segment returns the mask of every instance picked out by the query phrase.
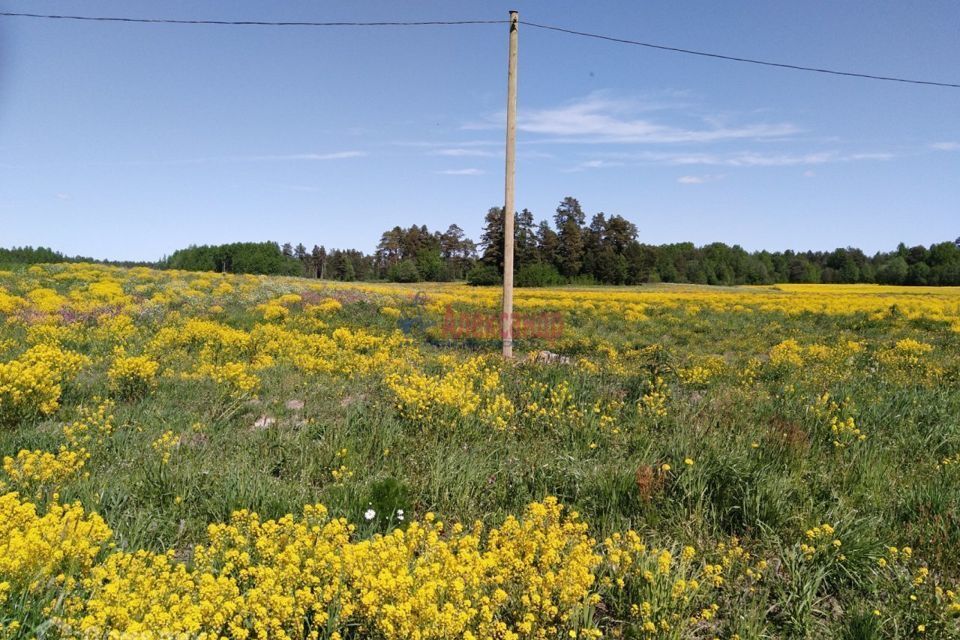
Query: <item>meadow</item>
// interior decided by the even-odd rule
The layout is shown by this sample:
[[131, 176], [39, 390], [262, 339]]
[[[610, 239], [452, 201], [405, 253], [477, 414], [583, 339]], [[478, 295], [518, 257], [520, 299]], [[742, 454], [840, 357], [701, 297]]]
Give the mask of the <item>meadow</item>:
[[556, 336], [520, 338], [515, 362], [501, 361], [498, 342], [473, 328], [450, 335], [450, 319], [496, 318], [499, 290], [450, 284], [406, 286], [63, 264], [0, 272], [0, 638], [476, 639], [625, 638], [711, 639], [792, 638], [958, 638], [960, 629], [960, 288], [857, 285], [570, 287], [517, 290], [516, 309], [530, 318], [561, 318]]

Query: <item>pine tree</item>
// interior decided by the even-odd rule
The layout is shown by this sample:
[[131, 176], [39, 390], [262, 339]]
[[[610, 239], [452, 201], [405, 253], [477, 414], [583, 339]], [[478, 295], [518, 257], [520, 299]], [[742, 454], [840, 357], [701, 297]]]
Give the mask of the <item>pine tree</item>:
[[538, 261], [537, 242], [536, 228], [533, 213], [525, 208], [517, 214], [515, 228], [515, 264], [518, 268]]
[[503, 270], [503, 247], [504, 243], [503, 224], [503, 207], [492, 207], [487, 212], [480, 242], [483, 253], [482, 261], [486, 264], [497, 268], [500, 274]]
[[566, 197], [557, 208], [555, 216], [555, 224], [559, 240], [558, 255], [558, 267], [561, 274], [567, 277], [575, 277], [581, 272], [584, 247], [584, 237], [583, 227], [585, 216], [578, 201], [571, 197]]
[[551, 227], [548, 221], [544, 220], [539, 223], [536, 236], [537, 240], [537, 257], [540, 262], [557, 267], [559, 260], [559, 238], [557, 234]]
[[323, 265], [326, 255], [325, 249], [315, 244], [311, 252], [310, 260], [311, 270], [310, 277], [317, 278], [321, 277]]

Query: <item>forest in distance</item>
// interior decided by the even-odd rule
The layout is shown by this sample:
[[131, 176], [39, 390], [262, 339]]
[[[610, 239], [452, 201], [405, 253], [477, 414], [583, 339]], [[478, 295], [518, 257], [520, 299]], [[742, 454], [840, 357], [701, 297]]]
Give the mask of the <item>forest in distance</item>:
[[[588, 220], [577, 198], [564, 197], [551, 220], [537, 221], [527, 208], [515, 213], [515, 283], [519, 286], [552, 286], [566, 284], [597, 284], [630, 285], [661, 282], [718, 285], [759, 285], [781, 283], [872, 283], [896, 285], [960, 286], [960, 238], [924, 246], [900, 243], [894, 250], [870, 255], [852, 246], [831, 251], [747, 251], [741, 247], [717, 242], [698, 247], [689, 242], [656, 245], [641, 243], [637, 226], [622, 216], [597, 213]], [[146, 266], [193, 271], [296, 276], [343, 281], [443, 282], [464, 280], [473, 285], [495, 285], [501, 283], [503, 268], [503, 208], [494, 206], [487, 211], [479, 242], [470, 239], [458, 225], [452, 224], [444, 231], [430, 231], [426, 225], [396, 226], [384, 232], [373, 254], [354, 249], [328, 249], [321, 244], [262, 242], [239, 242], [217, 245], [191, 245]], [[0, 265], [94, 261], [88, 258], [70, 257], [45, 247], [0, 249]], [[136, 263], [105, 261], [128, 266]]]

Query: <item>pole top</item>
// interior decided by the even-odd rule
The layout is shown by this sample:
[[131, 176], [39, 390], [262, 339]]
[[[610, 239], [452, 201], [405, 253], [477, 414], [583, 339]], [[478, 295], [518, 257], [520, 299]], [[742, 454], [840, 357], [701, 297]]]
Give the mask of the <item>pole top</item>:
[[518, 16], [518, 10], [509, 10], [509, 13], [512, 19], [516, 19]]

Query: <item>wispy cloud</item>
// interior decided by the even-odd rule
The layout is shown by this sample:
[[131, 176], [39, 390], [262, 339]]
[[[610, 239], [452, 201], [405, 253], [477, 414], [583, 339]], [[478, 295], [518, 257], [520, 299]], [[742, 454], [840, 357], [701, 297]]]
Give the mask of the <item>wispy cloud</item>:
[[[519, 157], [526, 159], [552, 159], [556, 157], [554, 154], [545, 152], [528, 149], [523, 149], [518, 152]], [[502, 152], [497, 155], [498, 156], [503, 156]]]
[[598, 169], [623, 166], [625, 162], [613, 160], [593, 159], [581, 163], [565, 171], [570, 172], [575, 172], [593, 169]]
[[323, 153], [311, 152], [287, 154], [264, 154], [212, 156], [166, 160], [157, 160], [93, 163], [106, 166], [119, 165], [129, 166], [146, 165], [179, 165], [202, 164], [231, 163], [282, 162], [304, 162], [327, 161], [365, 157], [369, 154], [365, 151], [353, 150], [327, 152]]
[[346, 159], [365, 157], [369, 155], [366, 151], [354, 150], [321, 153], [313, 152], [286, 154], [232, 155], [210, 156], [186, 158], [155, 159], [104, 160], [72, 162], [54, 162], [39, 164], [27, 164], [19, 165], [0, 163], [0, 169], [37, 169], [64, 166], [119, 167], [166, 166], [198, 165], [224, 163], [290, 162], [332, 161]]
[[960, 150], [960, 142], [952, 141], [943, 141], [941, 142], [936, 142], [929, 145], [931, 149], [942, 151], [955, 151]]
[[696, 166], [755, 167], [775, 167], [820, 165], [824, 164], [873, 160], [878, 161], [893, 159], [894, 155], [889, 153], [841, 153], [837, 151], [826, 151], [800, 154], [778, 153], [762, 153], [750, 151], [723, 154], [713, 153], [656, 153], [626, 154], [617, 157], [623, 158], [628, 157], [641, 162], [678, 166]]
[[473, 176], [482, 175], [485, 173], [483, 170], [475, 168], [465, 168], [463, 169], [449, 169], [437, 172], [443, 175], [458, 176]]
[[369, 154], [363, 151], [351, 150], [328, 153], [306, 153], [275, 155], [229, 156], [198, 159], [203, 162], [221, 160], [228, 161], [257, 162], [264, 161], [268, 162], [279, 161], [323, 161], [364, 157]]
[[470, 148], [457, 147], [453, 148], [444, 148], [435, 150], [430, 152], [431, 155], [435, 155], [449, 157], [496, 157], [498, 154], [492, 151], [478, 148]]
[[71, 198], [70, 194], [60, 192], [55, 194], [56, 199], [63, 201], [67, 201], [72, 199]]
[[[568, 173], [630, 165], [655, 165], [685, 167], [690, 166], [743, 168], [762, 167], [814, 166], [835, 163], [846, 163], [862, 161], [884, 161], [894, 158], [894, 154], [873, 152], [842, 153], [835, 150], [805, 153], [772, 153], [752, 151], [743, 151], [723, 153], [699, 152], [614, 152], [598, 153], [603, 157], [590, 159], [563, 170]], [[711, 174], [707, 176], [690, 175], [681, 177], [678, 181], [683, 184], [699, 184], [703, 182], [723, 178], [721, 174]]]
[[708, 174], [706, 175], [687, 175], [677, 178], [677, 183], [685, 185], [697, 185], [720, 180], [725, 176], [718, 174]]
[[402, 140], [390, 142], [392, 145], [404, 147], [416, 147], [432, 149], [449, 148], [459, 148], [503, 146], [505, 142], [501, 139], [495, 140], [488, 140], [479, 139], [475, 140], [459, 141], [446, 140], [448, 141], [424, 140]]
[[263, 154], [211, 156], [162, 160], [138, 160], [113, 162], [109, 161], [90, 163], [95, 166], [125, 166], [182, 165], [228, 163], [285, 162], [299, 162], [330, 161], [364, 157], [368, 155], [366, 151], [352, 150], [322, 153], [312, 152], [285, 154]]
[[[504, 158], [504, 141], [480, 141], [464, 142], [452, 142], [445, 145], [424, 142], [396, 143], [402, 146], [411, 146], [428, 148], [427, 154], [435, 156], [469, 158]], [[520, 140], [520, 148], [517, 153], [519, 158], [528, 159], [552, 159], [556, 157], [554, 154], [539, 150], [531, 149]]]
[[[640, 101], [611, 98], [607, 93], [594, 93], [585, 97], [557, 107], [523, 111], [518, 116], [518, 129], [527, 133], [553, 137], [555, 142], [605, 143], [633, 144], [708, 143], [734, 140], [783, 138], [801, 132], [798, 127], [790, 123], [769, 123], [765, 122], [734, 125], [724, 123], [726, 119], [715, 117], [693, 117], [690, 126], [681, 126], [655, 121], [642, 114], [649, 110]], [[483, 122], [464, 125], [469, 129], [483, 129], [502, 126], [503, 114], [497, 114]], [[691, 120], [691, 116], [683, 111], [672, 114], [678, 119]]]
[[752, 152], [745, 152], [729, 155], [703, 154], [680, 155], [666, 158], [668, 164], [685, 165], [702, 165], [740, 167], [773, 166], [810, 165], [827, 163], [835, 159], [836, 155], [834, 152], [821, 152], [796, 155], [790, 154], [767, 154]]

